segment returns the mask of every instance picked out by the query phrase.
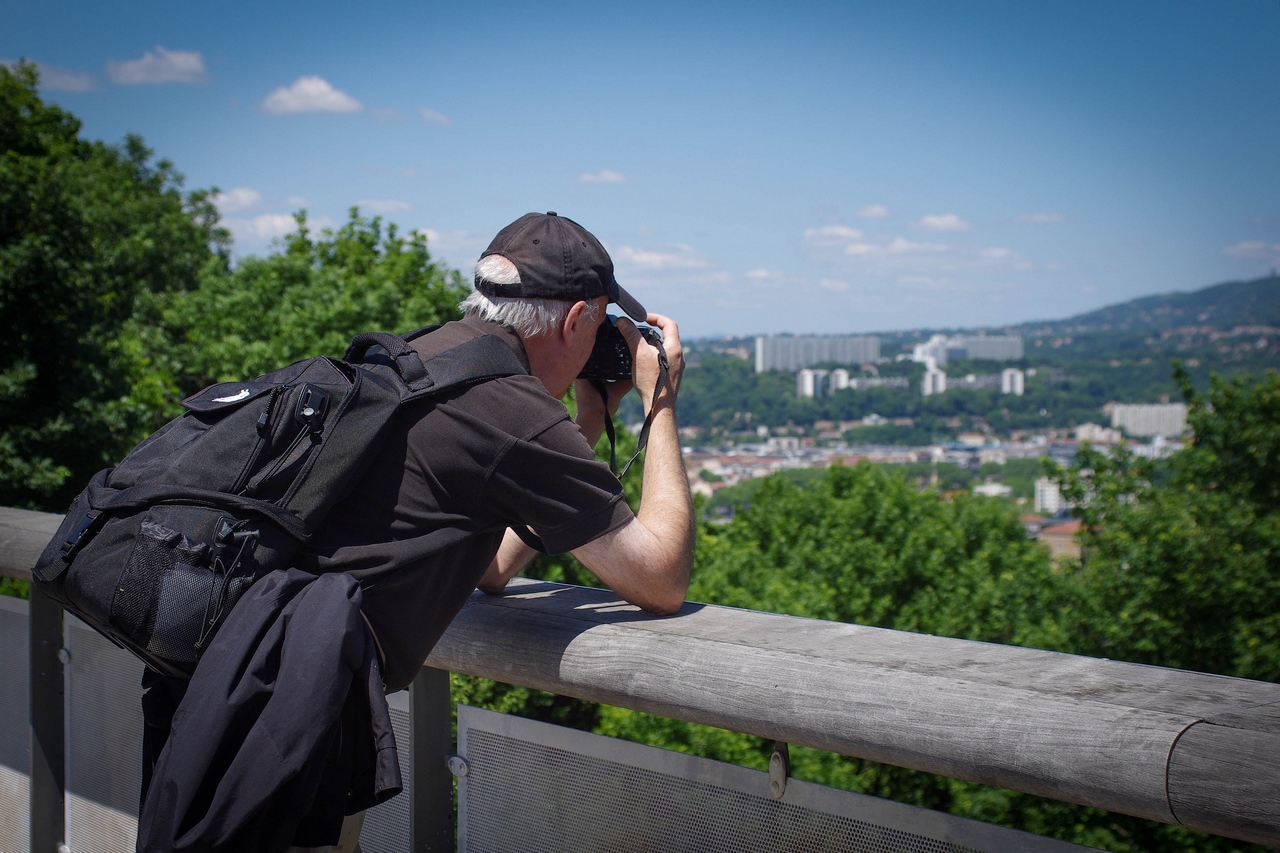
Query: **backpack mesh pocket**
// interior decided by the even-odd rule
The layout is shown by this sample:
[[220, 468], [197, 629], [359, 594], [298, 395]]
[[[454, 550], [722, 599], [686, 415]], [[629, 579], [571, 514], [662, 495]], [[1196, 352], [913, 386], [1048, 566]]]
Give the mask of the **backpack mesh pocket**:
[[[228, 521], [224, 511], [171, 506], [155, 508], [142, 519], [132, 552], [112, 596], [110, 621], [137, 645], [155, 657], [183, 668], [194, 668], [201, 651], [235, 601], [253, 580], [252, 544], [238, 552], [214, 547], [217, 525]], [[188, 534], [173, 528], [183, 521]]]

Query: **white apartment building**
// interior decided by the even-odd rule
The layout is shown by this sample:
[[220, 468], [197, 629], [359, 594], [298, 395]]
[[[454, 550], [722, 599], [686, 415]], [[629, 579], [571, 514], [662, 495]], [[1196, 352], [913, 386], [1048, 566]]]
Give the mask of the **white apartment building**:
[[757, 336], [755, 341], [756, 349], [755, 369], [757, 373], [769, 370], [780, 370], [793, 371], [823, 363], [854, 365], [877, 361], [880, 356], [880, 339], [876, 336]]
[[931, 337], [927, 342], [914, 345], [912, 361], [925, 362], [931, 357], [938, 366], [945, 366], [949, 360], [965, 359], [1005, 361], [1022, 359], [1024, 354], [1023, 340], [1020, 335], [965, 335], [947, 336], [939, 334]]
[[1100, 444], [1115, 444], [1121, 440], [1121, 433], [1115, 429], [1107, 428], [1091, 423], [1086, 423], [1075, 428], [1074, 433], [1077, 440]]
[[1158, 436], [1169, 438], [1180, 436], [1186, 429], [1187, 405], [1183, 403], [1169, 404], [1118, 404], [1111, 407], [1111, 428], [1123, 430], [1130, 435], [1143, 437]]
[[1064, 499], [1056, 482], [1047, 477], [1039, 477], [1035, 482], [1034, 512], [1052, 516], [1068, 508], [1069, 504]]
[[830, 380], [830, 390], [833, 392], [839, 390], [844, 390], [850, 388], [850, 382], [849, 371], [843, 368], [838, 368], [831, 371]]
[[935, 368], [931, 367], [925, 371], [922, 380], [922, 396], [927, 396], [944, 393], [947, 387], [947, 376], [945, 372]]
[[1007, 368], [1001, 372], [1000, 377], [1001, 394], [1013, 394], [1019, 396], [1023, 396], [1025, 389], [1025, 375], [1022, 370], [1015, 368]]
[[865, 390], [871, 388], [884, 387], [899, 388], [905, 390], [910, 386], [907, 377], [856, 377], [849, 379], [849, 388], [856, 390]]
[[805, 368], [798, 371], [796, 378], [797, 396], [804, 398], [819, 398], [825, 395], [825, 385], [824, 380], [828, 373], [828, 370], [818, 370]]

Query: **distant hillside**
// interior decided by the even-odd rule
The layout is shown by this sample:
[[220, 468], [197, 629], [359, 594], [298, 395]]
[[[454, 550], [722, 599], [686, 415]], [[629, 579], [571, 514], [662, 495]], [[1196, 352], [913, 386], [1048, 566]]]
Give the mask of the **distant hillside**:
[[[1007, 326], [987, 326], [988, 330], [1000, 333], [1018, 333], [1027, 338], [1102, 335], [1107, 340], [1106, 347], [1125, 346], [1124, 340], [1141, 341], [1150, 335], [1180, 330], [1182, 335], [1206, 334], [1211, 330], [1231, 331], [1243, 327], [1280, 327], [1280, 274], [1249, 281], [1228, 282], [1189, 292], [1176, 292], [1139, 298], [1060, 320], [1042, 320]], [[754, 336], [739, 337], [727, 336], [697, 342], [695, 349], [750, 359], [754, 352]], [[916, 328], [875, 332], [889, 348], [904, 347], [937, 333], [952, 334], [976, 331], [962, 328]]]
[[1280, 275], [1250, 281], [1224, 283], [1189, 292], [1178, 292], [1140, 298], [1062, 320], [1025, 323], [1013, 328], [1025, 335], [1079, 334], [1087, 332], [1122, 331], [1146, 333], [1186, 327], [1209, 327], [1228, 330], [1241, 326], [1280, 326]]

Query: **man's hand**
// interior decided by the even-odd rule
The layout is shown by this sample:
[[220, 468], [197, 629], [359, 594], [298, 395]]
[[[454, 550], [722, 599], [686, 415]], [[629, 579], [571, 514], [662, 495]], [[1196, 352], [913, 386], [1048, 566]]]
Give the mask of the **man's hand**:
[[606, 407], [608, 416], [614, 416], [622, 400], [634, 385], [631, 381], [604, 382], [609, 397], [606, 403], [592, 381], [579, 379], [573, 385], [577, 411], [575, 421], [590, 445], [594, 446], [599, 439], [604, 430]]
[[[624, 317], [618, 319], [618, 328], [631, 351], [633, 362], [633, 381], [642, 401], [646, 417], [654, 401], [654, 392], [659, 380], [660, 370], [657, 348], [648, 342], [630, 319]], [[660, 330], [663, 337], [662, 345], [666, 355], [668, 367], [667, 383], [659, 396], [659, 405], [674, 404], [685, 365], [678, 327], [675, 321], [663, 315], [650, 313], [646, 318], [646, 322]]]
[[657, 348], [648, 343], [630, 320], [620, 319], [617, 325], [633, 354], [633, 379], [648, 416], [653, 417], [642, 482], [643, 498], [637, 516], [625, 525], [573, 551], [574, 555], [595, 575], [626, 600], [654, 613], [669, 614], [680, 610], [688, 587], [695, 545], [693, 508], [679, 443], [675, 412], [675, 401], [685, 365], [676, 322], [662, 315], [649, 314], [646, 321], [661, 331], [668, 364], [668, 376], [654, 406], [654, 392], [659, 383], [660, 369]]
[[[654, 416], [643, 474], [643, 499], [637, 515], [628, 523], [574, 550], [572, 554], [601, 580], [628, 601], [654, 613], [667, 614], [679, 611], [687, 591], [694, 554], [695, 526], [691, 497], [680, 448], [675, 415], [675, 402], [685, 365], [677, 324], [663, 315], [649, 314], [645, 321], [661, 330], [669, 371], [654, 408], [654, 392], [659, 383], [660, 369], [657, 348], [649, 344], [631, 321], [622, 317], [617, 325], [632, 352], [634, 386], [642, 398], [646, 416]], [[587, 440], [593, 445], [603, 430], [604, 412], [612, 414], [633, 383], [623, 382], [610, 383], [608, 404], [588, 381], [574, 383], [578, 406], [577, 422]], [[500, 550], [479, 585], [484, 592], [497, 593], [524, 565], [534, 553], [511, 531], [507, 531]]]

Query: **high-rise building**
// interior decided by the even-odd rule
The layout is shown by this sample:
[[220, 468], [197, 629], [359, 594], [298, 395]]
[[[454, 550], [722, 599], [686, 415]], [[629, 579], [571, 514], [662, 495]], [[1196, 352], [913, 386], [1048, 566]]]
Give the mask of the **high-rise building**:
[[1130, 435], [1144, 437], [1159, 435], [1168, 438], [1180, 436], [1186, 429], [1187, 405], [1183, 403], [1169, 404], [1118, 404], [1111, 408], [1111, 427], [1121, 429]]
[[1022, 370], [1015, 368], [1007, 368], [1001, 372], [1001, 393], [1023, 396], [1025, 387], [1025, 376]]
[[977, 360], [1015, 361], [1023, 358], [1024, 352], [1022, 337], [1018, 335], [998, 336], [976, 335], [962, 335], [952, 339], [948, 346], [964, 350], [966, 358]]
[[818, 370], [805, 368], [798, 371], [796, 378], [797, 396], [804, 398], [819, 398], [824, 396], [826, 390], [824, 380], [828, 374], [827, 370]]
[[1051, 516], [1056, 515], [1070, 506], [1063, 496], [1057, 483], [1047, 477], [1041, 477], [1036, 479], [1034, 486], [1034, 509], [1036, 513], [1043, 513]]
[[825, 362], [842, 365], [857, 365], [878, 360], [880, 356], [880, 339], [876, 336], [757, 336], [756, 341], [756, 373], [772, 370], [795, 371]]
[[931, 357], [938, 366], [944, 366], [951, 360], [965, 359], [1006, 361], [1022, 359], [1024, 354], [1023, 341], [1020, 335], [997, 336], [993, 335], [958, 335], [949, 337], [939, 334], [931, 337], [927, 342], [914, 345], [912, 361], [925, 362]]
[[944, 393], [947, 387], [947, 376], [945, 372], [933, 367], [931, 367], [925, 371], [922, 381], [922, 396]]

